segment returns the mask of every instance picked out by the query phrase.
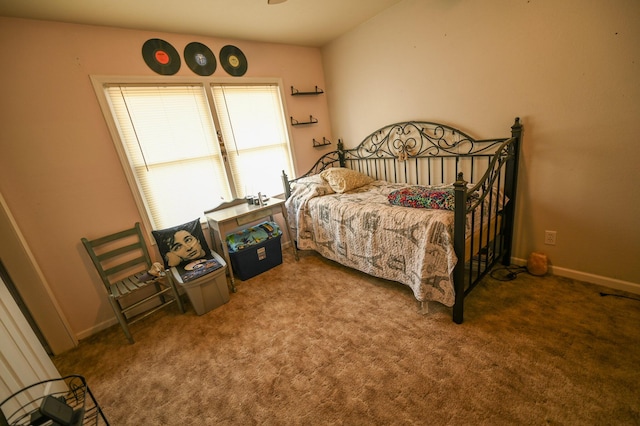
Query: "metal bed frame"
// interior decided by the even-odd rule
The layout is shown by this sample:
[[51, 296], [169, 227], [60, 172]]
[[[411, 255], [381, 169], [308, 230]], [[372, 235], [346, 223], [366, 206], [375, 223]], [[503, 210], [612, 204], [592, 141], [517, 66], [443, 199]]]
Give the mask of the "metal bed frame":
[[[355, 148], [345, 150], [342, 141], [338, 141], [338, 149], [322, 155], [308, 172], [291, 181], [284, 172], [282, 178], [286, 199], [291, 195], [291, 186], [298, 179], [316, 174], [329, 167], [345, 167], [367, 174], [375, 179], [410, 185], [437, 185], [454, 183], [455, 193], [454, 226], [454, 250], [458, 260], [453, 273], [455, 300], [452, 311], [453, 321], [458, 324], [463, 323], [464, 299], [480, 282], [499, 260], [504, 265], [510, 265], [512, 249], [519, 155], [523, 128], [519, 118], [515, 118], [510, 137], [478, 140], [455, 128], [444, 124], [422, 121], [399, 122], [382, 127], [369, 135]], [[498, 226], [485, 230], [475, 224], [497, 219]], [[468, 205], [467, 201], [473, 193], [480, 195]], [[473, 249], [471, 255], [465, 256], [468, 243]], [[467, 219], [471, 220], [471, 228], [466, 230]], [[482, 208], [476, 209], [482, 203]]]

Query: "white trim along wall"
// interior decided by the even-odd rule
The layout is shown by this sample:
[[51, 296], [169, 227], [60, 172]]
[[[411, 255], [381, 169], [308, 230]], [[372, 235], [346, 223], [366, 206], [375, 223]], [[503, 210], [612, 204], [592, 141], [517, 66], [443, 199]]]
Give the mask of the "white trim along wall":
[[[548, 272], [551, 274], [605, 287], [613, 289], [620, 290], [636, 294], [640, 294], [640, 284], [597, 275], [570, 269], [549, 265]], [[512, 258], [512, 262], [516, 265], [523, 266], [527, 266], [527, 260], [519, 258]]]

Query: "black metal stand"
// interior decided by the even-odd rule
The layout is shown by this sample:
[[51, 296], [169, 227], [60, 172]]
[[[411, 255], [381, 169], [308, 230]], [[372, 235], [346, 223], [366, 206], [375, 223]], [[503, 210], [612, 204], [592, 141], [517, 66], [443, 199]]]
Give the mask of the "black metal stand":
[[72, 420], [65, 424], [74, 425], [110, 425], [90, 390], [83, 376], [77, 375], [70, 375], [61, 378], [42, 381], [31, 385], [15, 393], [0, 403], [0, 426], [45, 425], [63, 424], [58, 421], [56, 422], [46, 415], [41, 408], [43, 401], [49, 397], [53, 397], [73, 411]]

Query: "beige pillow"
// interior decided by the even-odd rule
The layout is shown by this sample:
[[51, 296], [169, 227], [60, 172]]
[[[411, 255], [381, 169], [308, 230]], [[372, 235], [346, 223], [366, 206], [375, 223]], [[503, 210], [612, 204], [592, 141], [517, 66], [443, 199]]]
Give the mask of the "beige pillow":
[[362, 187], [363, 186], [374, 181], [373, 178], [357, 171], [344, 168], [330, 168], [321, 172], [320, 176], [327, 181], [327, 182], [336, 193], [341, 193]]

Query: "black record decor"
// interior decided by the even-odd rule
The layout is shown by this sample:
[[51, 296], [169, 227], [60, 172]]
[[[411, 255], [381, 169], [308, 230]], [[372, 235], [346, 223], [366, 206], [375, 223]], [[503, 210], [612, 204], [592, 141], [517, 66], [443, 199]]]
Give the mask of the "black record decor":
[[143, 58], [147, 65], [154, 71], [159, 74], [166, 75], [174, 75], [180, 68], [181, 62], [180, 57], [176, 49], [169, 43], [160, 39], [149, 39], [143, 44], [142, 51]]
[[191, 42], [184, 48], [184, 55], [185, 61], [189, 68], [195, 73], [202, 76], [208, 76], [214, 73], [217, 65], [215, 57], [211, 50], [204, 44], [197, 42]]
[[220, 62], [224, 70], [229, 74], [233, 76], [241, 76], [246, 73], [248, 66], [246, 58], [242, 51], [238, 48], [232, 45], [225, 45], [220, 52]]

